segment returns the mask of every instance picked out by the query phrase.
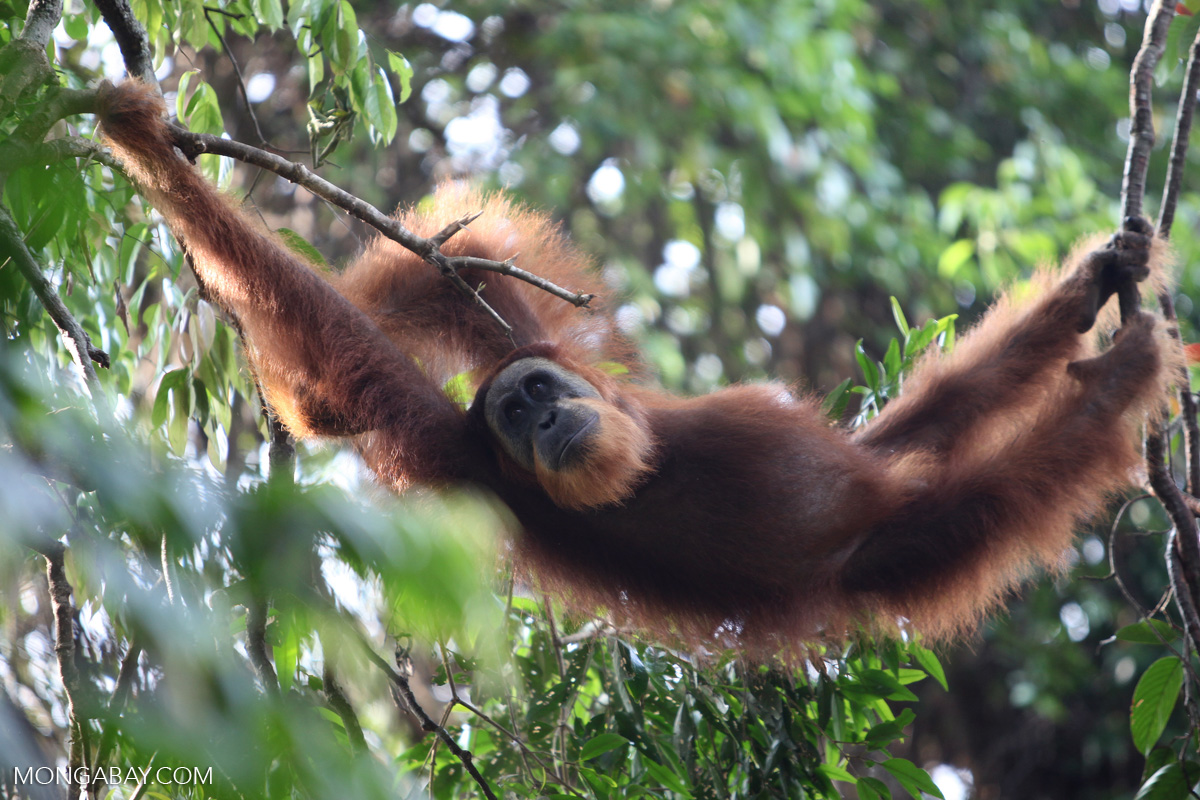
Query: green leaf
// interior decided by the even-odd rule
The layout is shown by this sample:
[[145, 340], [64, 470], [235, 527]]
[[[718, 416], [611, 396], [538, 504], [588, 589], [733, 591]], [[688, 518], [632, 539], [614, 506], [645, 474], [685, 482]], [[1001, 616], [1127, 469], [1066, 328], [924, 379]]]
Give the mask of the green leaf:
[[648, 773], [656, 779], [664, 788], [677, 793], [686, 798], [691, 798], [692, 794], [685, 780], [680, 776], [676, 774], [667, 766], [647, 759], [644, 764]]
[[816, 768], [822, 773], [832, 780], [842, 781], [852, 783], [857, 783], [858, 779], [847, 771], [844, 767], [834, 764], [822, 763]]
[[341, 75], [351, 72], [358, 60], [359, 30], [355, 13], [351, 5], [344, 0], [338, 3], [336, 13], [331, 15], [322, 37], [329, 47], [330, 60], [335, 74]]
[[1174, 708], [1183, 682], [1183, 664], [1177, 656], [1167, 656], [1153, 663], [1140, 678], [1134, 692], [1131, 708], [1131, 729], [1135, 747], [1145, 755], [1161, 735]]
[[1200, 764], [1188, 760], [1181, 765], [1177, 760], [1157, 770], [1140, 788], [1133, 800], [1183, 800], [1191, 796], [1191, 788], [1200, 776]]
[[864, 745], [873, 750], [883, 750], [894, 741], [904, 737], [904, 729], [914, 721], [916, 717], [915, 713], [910, 709], [904, 709], [898, 718], [878, 723], [869, 730], [864, 738]]
[[937, 657], [931, 650], [916, 644], [909, 646], [909, 651], [921, 667], [941, 685], [944, 690], [948, 690], [948, 685], [944, 670]]
[[368, 105], [369, 110], [377, 104], [379, 108], [378, 115], [381, 121], [377, 126], [382, 135], [383, 144], [390, 144], [398, 131], [398, 118], [396, 110], [396, 100], [393, 95], [391, 86], [383, 69], [377, 68]]
[[280, 0], [252, 0], [252, 7], [256, 17], [272, 31], [277, 30], [284, 25], [284, 16]]
[[899, 302], [895, 296], [891, 296], [890, 300], [894, 319], [899, 329], [905, 338], [909, 335], [910, 328]]
[[893, 758], [882, 762], [881, 766], [894, 776], [899, 783], [904, 787], [915, 800], [922, 800], [922, 791], [937, 798], [945, 798], [940, 790], [932, 780], [926, 771], [918, 767], [906, 759], [898, 758]]
[[889, 788], [881, 781], [875, 778], [863, 776], [859, 779], [856, 787], [859, 800], [891, 800], [891, 793]]
[[1161, 620], [1150, 619], [1123, 627], [1115, 633], [1115, 638], [1120, 641], [1158, 645], [1164, 642], [1170, 643], [1177, 639], [1179, 635], [1178, 631], [1170, 624]]
[[975, 245], [973, 241], [965, 239], [956, 242], [948, 247], [939, 257], [938, 268], [939, 275], [947, 279], [953, 279], [975, 253]]
[[180, 79], [177, 97], [177, 115], [189, 129], [195, 132], [219, 135], [225, 130], [217, 95], [210, 85], [201, 80], [189, 97], [187, 93], [192, 77], [199, 74], [195, 71], [187, 71]]
[[165, 374], [160, 380], [151, 414], [151, 425], [157, 428], [164, 424], [168, 416], [170, 390], [184, 384], [188, 378], [188, 371], [184, 369], [175, 369]]
[[902, 359], [900, 353], [899, 341], [896, 339], [892, 339], [885, 354], [883, 363], [886, 377], [889, 381], [893, 381], [899, 377], [902, 366]]
[[629, 368], [625, 365], [616, 361], [604, 361], [599, 363], [595, 366], [606, 373], [615, 376], [624, 375], [629, 373]]
[[863, 373], [864, 380], [867, 386], [874, 392], [878, 392], [880, 381], [878, 367], [874, 361], [867, 356], [863, 347], [863, 340], [859, 339], [855, 346], [855, 357]]
[[580, 752], [580, 760], [585, 761], [627, 745], [630, 741], [616, 733], [606, 732], [593, 737], [585, 743]]
[[460, 405], [467, 406], [472, 402], [475, 394], [476, 388], [470, 372], [464, 372], [452, 377], [443, 387], [444, 394], [453, 402]]
[[329, 265], [322, 254], [300, 234], [289, 228], [283, 227], [275, 230], [289, 250], [300, 256], [310, 264], [328, 269]]
[[412, 93], [411, 80], [413, 73], [413, 69], [407, 59], [401, 54], [388, 50], [387, 55], [388, 68], [398, 77], [400, 85], [400, 94], [396, 101], [399, 105], [404, 103]]
[[280, 688], [285, 692], [289, 691], [293, 685], [300, 652], [300, 638], [298, 634], [297, 627], [294, 623], [284, 626], [284, 634], [280, 643], [273, 646], [272, 650]]
[[867, 669], [859, 672], [858, 677], [861, 683], [872, 691], [876, 696], [888, 699], [902, 701], [914, 701], [918, 699], [912, 691], [906, 688], [896, 676], [886, 670], [878, 669]]
[[81, 13], [79, 14], [65, 14], [63, 20], [64, 30], [69, 37], [77, 41], [83, 41], [88, 38], [89, 28], [89, 23], [86, 14]]
[[851, 398], [849, 391], [853, 380], [847, 378], [831, 391], [822, 404], [822, 412], [833, 421], [840, 420]]

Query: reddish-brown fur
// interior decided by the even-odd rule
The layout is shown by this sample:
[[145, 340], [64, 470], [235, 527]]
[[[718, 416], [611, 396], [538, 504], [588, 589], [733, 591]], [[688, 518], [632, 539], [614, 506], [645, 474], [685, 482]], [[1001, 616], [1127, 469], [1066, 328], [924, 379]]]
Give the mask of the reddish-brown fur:
[[[348, 435], [382, 481], [394, 487], [465, 482], [487, 486], [509, 506], [524, 530], [518, 547], [543, 584], [582, 602], [700, 642], [716, 636], [756, 647], [842, 635], [851, 622], [871, 617], [887, 628], [907, 619], [931, 636], [950, 636], [970, 627], [1035, 567], [1057, 568], [1079, 521], [1096, 512], [1138, 464], [1137, 423], [1162, 399], [1169, 369], [1153, 318], [1137, 316], [1099, 357], [1091, 336], [1078, 333], [1099, 261], [1084, 255], [1059, 274], [1043, 274], [1025, 303], [1006, 296], [948, 357], [928, 356], [909, 379], [904, 396], [855, 434], [829, 427], [813, 401], [773, 384], [734, 386], [696, 399], [671, 396], [600, 368], [604, 361], [636, 366], [603, 302], [584, 312], [514, 279], [467, 270], [463, 274], [514, 328], [515, 347], [480, 309], [414, 255], [380, 238], [342, 275], [323, 278], [247, 220], [175, 154], [160, 102], [142, 86], [127, 84], [106, 94], [103, 121], [115, 153], [185, 246], [207, 293], [239, 319], [251, 361], [269, 400], [297, 435]], [[502, 367], [528, 354], [551, 358], [593, 383], [604, 399], [604, 430], [592, 474], [570, 473], [540, 482], [501, 453], [482, 419], [480, 400], [465, 413], [442, 390], [447, 379], [469, 369], [483, 377], [479, 398]], [[461, 188], [442, 187], [424, 213], [406, 212], [400, 219], [422, 235], [480, 207], [486, 213], [449, 243], [446, 252], [502, 259], [520, 252], [525, 267], [573, 290], [603, 293], [586, 262], [543, 215]], [[580, 501], [582, 480], [598, 482], [602, 502]], [[1150, 260], [1159, 281], [1164, 257], [1158, 244]]]

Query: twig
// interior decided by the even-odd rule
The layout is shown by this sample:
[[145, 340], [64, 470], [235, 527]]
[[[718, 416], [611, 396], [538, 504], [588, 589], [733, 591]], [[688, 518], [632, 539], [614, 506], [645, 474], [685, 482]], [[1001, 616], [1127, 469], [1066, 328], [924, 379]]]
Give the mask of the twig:
[[233, 68], [240, 93], [245, 103], [248, 114], [253, 124], [260, 144], [269, 145], [262, 131], [258, 118], [249, 98], [242, 72], [238, 63], [222, 34], [214, 22], [210, 13], [211, 9], [205, 7], [204, 12], [206, 20], [220, 43]]
[[472, 754], [457, 744], [444, 727], [435, 722], [418, 703], [407, 678], [393, 668], [375, 652], [368, 642], [359, 637], [359, 641], [368, 659], [383, 671], [397, 690], [397, 694], [403, 705], [418, 721], [423, 731], [435, 733], [438, 738], [464, 766], [464, 768], [481, 789], [488, 800], [498, 800], [487, 781], [479, 772], [474, 763]]
[[[459, 694], [449, 661], [446, 655], [446, 649], [441, 647], [441, 656], [451, 691], [451, 706], [460, 705], [512, 741], [521, 752], [522, 758], [532, 757], [555, 782], [571, 793], [580, 796], [574, 789], [565, 777], [556, 770], [553, 765], [547, 763], [520, 738], [518, 734], [503, 725]], [[526, 763], [526, 770], [530, 769]]]
[[429, 242], [432, 247], [440, 249], [452, 236], [468, 227], [468, 226], [482, 215], [483, 210], [468, 214], [461, 218], [452, 222], [440, 231], [429, 238]]
[[1167, 0], [1154, 0], [1145, 25], [1142, 44], [1135, 59], [1131, 72], [1130, 99], [1131, 130], [1124, 170], [1122, 189], [1122, 218], [1142, 216], [1145, 182], [1150, 152], [1155, 140], [1151, 102], [1153, 74], [1164, 49], [1169, 25], [1174, 16], [1174, 3]]
[[121, 51], [127, 72], [152, 87], [158, 85], [155, 74], [146, 30], [134, 14], [127, 0], [95, 0], [95, 4], [113, 35]]
[[450, 265], [456, 269], [468, 268], [492, 272], [517, 278], [578, 307], [587, 307], [591, 300], [595, 299], [595, 295], [588, 293], [579, 294], [570, 292], [535, 274], [516, 267], [514, 263], [516, 255], [501, 262], [466, 256], [455, 256], [448, 259]]

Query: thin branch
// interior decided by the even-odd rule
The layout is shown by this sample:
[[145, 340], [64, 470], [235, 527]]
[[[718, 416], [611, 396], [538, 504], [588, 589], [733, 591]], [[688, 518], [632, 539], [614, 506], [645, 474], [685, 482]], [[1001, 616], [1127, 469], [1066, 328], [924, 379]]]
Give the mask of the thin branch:
[[128, 74], [152, 86], [158, 85], [153, 66], [153, 62], [146, 30], [134, 14], [127, 0], [95, 0], [95, 4], [118, 44], [121, 51]]
[[513, 731], [501, 724], [478, 707], [460, 695], [453, 674], [445, 648], [441, 647], [441, 656], [451, 691], [451, 708], [455, 705], [461, 706], [505, 736], [520, 749], [523, 758], [531, 756], [554, 781], [571, 793], [581, 797], [564, 776], [557, 771], [552, 764], [548, 764]]
[[[1183, 85], [1180, 92], [1176, 123], [1158, 223], [1158, 235], [1164, 239], [1169, 239], [1184, 172], [1197, 93], [1200, 88], [1200, 30], [1191, 47]], [[1200, 491], [1200, 424], [1197, 420], [1197, 406], [1190, 384], [1190, 375], [1185, 366], [1179, 374], [1179, 397], [1185, 432], [1185, 455], [1187, 466], [1187, 489], [1194, 495]], [[1175, 321], [1175, 314], [1171, 295], [1165, 291], [1158, 298], [1165, 318]], [[1182, 348], [1178, 325], [1171, 327], [1171, 333]], [[1200, 574], [1190, 573], [1192, 577], [1200, 578]]]
[[333, 667], [328, 661], [328, 657], [322, 673], [322, 689], [332, 710], [337, 713], [343, 724], [350, 746], [351, 751], [357, 755], [368, 752], [364, 735], [355, 710], [336, 679]]
[[440, 231], [428, 239], [430, 245], [439, 249], [453, 236], [460, 231], [465, 230], [468, 226], [482, 215], [483, 211], [481, 210], [466, 215], [459, 219], [452, 222]]
[[[1193, 610], [1200, 607], [1200, 595], [1197, 591], [1198, 585], [1192, 579], [1197, 573], [1193, 571], [1200, 562], [1200, 541], [1197, 537], [1196, 520], [1168, 471], [1165, 461], [1165, 438], [1160, 430], [1151, 430], [1146, 441], [1146, 457], [1151, 487], [1171, 520], [1178, 534], [1175, 548], [1180, 556], [1182, 570], [1181, 577], [1187, 591], [1176, 593], [1181, 610], [1186, 614], [1188, 604]], [[1200, 627], [1188, 625], [1188, 633], [1200, 648]]]
[[91, 340], [80, 324], [72, 315], [25, 245], [19, 228], [4, 206], [0, 204], [0, 268], [9, 263], [13, 263], [29, 283], [61, 334], [72, 359], [81, 372], [89, 388], [98, 402], [104, 395], [99, 389], [99, 381], [92, 365], [93, 361], [107, 368], [110, 363], [108, 354], [92, 345]]
[[418, 721], [423, 731], [435, 733], [437, 737], [460, 761], [468, 773], [481, 789], [488, 800], [498, 800], [487, 781], [479, 772], [474, 763], [472, 754], [457, 744], [444, 727], [435, 722], [418, 703], [407, 678], [392, 667], [374, 651], [366, 640], [358, 638], [368, 659], [384, 672], [396, 689], [396, 693], [404, 706]]
[[245, 103], [248, 114], [254, 126], [259, 143], [265, 145], [269, 145], [262, 130], [254, 108], [249, 98], [242, 72], [238, 63], [221, 32], [213, 20], [209, 10], [206, 6], [204, 13], [210, 28], [218, 39], [224, 52], [233, 68], [240, 93]]
[[1200, 87], [1200, 31], [1198, 31], [1190, 50], [1178, 107], [1175, 127], [1158, 222], [1158, 234], [1164, 238], [1169, 238], [1186, 163], [1186, 157], [1197, 92]]
[[591, 300], [595, 299], [595, 295], [588, 293], [579, 294], [570, 292], [537, 275], [514, 266], [515, 255], [502, 262], [465, 256], [455, 256], [448, 259], [450, 265], [456, 269], [468, 268], [492, 272], [516, 278], [523, 281], [578, 307], [587, 307]]
[[[122, 659], [114, 689], [107, 706], [106, 712], [108, 719], [105, 726], [93, 765], [101, 769], [105, 767], [112, 750], [116, 737], [117, 718], [121, 715], [128, 701], [137, 672], [138, 662], [143, 649], [140, 636], [135, 635]], [[94, 770], [96, 776], [88, 787], [89, 795], [96, 796], [102, 781], [99, 770]]]
[[68, 722], [71, 733], [68, 762], [70, 769], [70, 782], [68, 798], [78, 798], [80, 790], [78, 776], [84, 763], [81, 720], [84, 707], [75, 650], [73, 592], [65, 572], [65, 547], [58, 543], [54, 543], [40, 551], [47, 561], [47, 577], [51, 602], [55, 623], [55, 653], [67, 702]]
[[1143, 40], [1131, 70], [1130, 101], [1131, 131], [1124, 169], [1122, 189], [1122, 218], [1142, 216], [1145, 182], [1150, 153], [1155, 140], [1151, 102], [1154, 71], [1165, 47], [1168, 27], [1175, 14], [1173, 0], [1154, 0], [1144, 28]]
[[278, 677], [267, 653], [265, 632], [267, 615], [267, 602], [262, 598], [254, 597], [247, 604], [247, 621], [246, 625], [247, 651], [253, 666], [264, 687], [271, 695], [278, 696], [280, 692]]
[[[1141, 214], [1150, 149], [1154, 141], [1152, 109], [1152, 86], [1154, 69], [1164, 49], [1168, 27], [1174, 15], [1174, 5], [1166, 0], [1154, 0], [1145, 28], [1143, 42], [1131, 72], [1130, 102], [1132, 123], [1122, 191], [1123, 218]], [[1146, 461], [1150, 485], [1177, 530], [1175, 551], [1179, 554], [1179, 570], [1173, 570], [1177, 586], [1176, 597], [1182, 613], [1186, 616], [1200, 606], [1200, 541], [1197, 537], [1196, 519], [1170, 473], [1166, 457], [1165, 432], [1161, 425], [1151, 425], [1146, 437]], [[1172, 162], [1180, 168], [1169, 172], [1163, 203], [1170, 205], [1166, 226], [1161, 226], [1164, 238], [1169, 235], [1169, 226], [1174, 213], [1174, 201], [1182, 176], [1191, 112], [1187, 107], [1194, 103], [1194, 58], [1189, 61], [1184, 91], [1191, 91], [1193, 96], [1181, 98], [1181, 121], [1172, 150]], [[1167, 292], [1158, 296], [1163, 315], [1178, 337], [1173, 301]], [[1200, 648], [1200, 628], [1189, 623], [1187, 630], [1194, 643]], [[1190, 404], [1190, 391], [1186, 376], [1181, 379]]]
[[[198, 134], [175, 128], [173, 132], [176, 144], [190, 160], [203, 153], [222, 155], [268, 170], [305, 189], [349, 213], [433, 265], [461, 290], [470, 293], [487, 310], [491, 310], [480, 296], [457, 275], [458, 269], [464, 267], [489, 270], [527, 281], [578, 307], [587, 306], [593, 296], [574, 293], [546, 281], [536, 282], [530, 279], [531, 273], [514, 268], [511, 263], [451, 257], [442, 254], [433, 241], [416, 235], [409, 231], [394, 218], [385, 214], [370, 204], [323, 179], [301, 164], [246, 144], [206, 134]], [[493, 319], [499, 319], [492, 310]]]

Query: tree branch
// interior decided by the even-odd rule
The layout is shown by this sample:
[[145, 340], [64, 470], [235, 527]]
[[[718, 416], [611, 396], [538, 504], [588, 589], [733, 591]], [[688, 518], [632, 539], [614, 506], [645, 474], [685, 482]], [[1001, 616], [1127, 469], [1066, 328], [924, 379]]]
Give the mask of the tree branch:
[[121, 51], [127, 72], [131, 75], [152, 86], [158, 85], [155, 73], [146, 30], [134, 14], [127, 0], [95, 0], [95, 4], [113, 35]]
[[40, 551], [47, 561], [47, 577], [55, 625], [55, 653], [67, 701], [68, 723], [71, 734], [68, 761], [71, 773], [68, 798], [78, 798], [80, 791], [78, 776], [84, 763], [82, 718], [84, 707], [76, 658], [74, 628], [74, 609], [72, 601], [72, 588], [65, 575], [65, 547], [55, 541]]
[[[491, 310], [480, 296], [457, 275], [458, 270], [467, 267], [505, 274], [528, 282], [578, 307], [586, 307], [594, 296], [587, 294], [577, 294], [514, 267], [510, 261], [499, 262], [463, 257], [448, 257], [440, 252], [437, 237], [426, 239], [410, 232], [394, 218], [318, 176], [303, 165], [246, 144], [206, 134], [198, 134], [175, 128], [175, 144], [190, 160], [203, 153], [222, 155], [268, 170], [303, 188], [342, 209], [430, 263], [462, 290], [472, 295], [487, 310]], [[457, 221], [447, 226], [452, 228], [462, 221]], [[500, 319], [492, 310], [493, 319]]]
[[18, 226], [4, 206], [0, 204], [0, 266], [12, 262], [30, 284], [34, 292], [59, 330], [75, 364], [80, 370], [89, 388], [94, 390], [94, 400], [103, 397], [92, 361], [106, 368], [110, 365], [108, 354], [92, 345], [89, 337], [77, 320], [72, 316], [55, 289], [42, 272], [33, 256], [26, 247]]
[[338, 683], [332, 666], [328, 661], [328, 652], [322, 674], [322, 689], [332, 710], [337, 713], [343, 724], [350, 746], [351, 751], [356, 754], [367, 753], [367, 748], [364, 735], [356, 713], [341, 687]]
[[34, 0], [29, 4], [22, 33], [0, 50], [0, 116], [6, 116], [9, 111], [29, 89], [54, 80], [54, 72], [46, 55], [47, 45], [61, 17], [63, 5], [62, 0]]
[[277, 697], [280, 692], [278, 677], [267, 653], [265, 631], [267, 615], [267, 601], [256, 596], [247, 601], [247, 621], [246, 625], [247, 651], [255, 671], [267, 692]]
[[487, 781], [479, 772], [474, 763], [472, 754], [457, 744], [444, 727], [435, 722], [418, 703], [407, 678], [388, 664], [365, 640], [359, 637], [359, 641], [368, 659], [385, 673], [395, 688], [397, 699], [401, 705], [415, 717], [424, 731], [435, 733], [438, 738], [460, 761], [468, 773], [481, 789], [488, 800], [498, 800]]
[[[1150, 485], [1177, 531], [1168, 561], [1178, 554], [1179, 564], [1169, 563], [1179, 609], [1188, 623], [1185, 627], [1196, 646], [1200, 650], [1200, 626], [1190, 624], [1200, 603], [1200, 541], [1197, 537], [1196, 519], [1171, 475], [1166, 457], [1165, 431], [1161, 425], [1151, 425], [1146, 437], [1146, 461]], [[1145, 27], [1143, 42], [1132, 68], [1130, 96], [1132, 125], [1123, 185], [1123, 218], [1141, 214], [1149, 152], [1154, 140], [1152, 112], [1152, 89], [1153, 71], [1164, 49], [1168, 26], [1174, 16], [1174, 6], [1163, 0], [1155, 0]], [[1195, 96], [1197, 46], [1194, 42], [1181, 97], [1179, 114], [1165, 189], [1159, 235], [1168, 239], [1185, 161]], [[1189, 478], [1200, 483], [1200, 462], [1193, 470], [1192, 465], [1197, 442], [1195, 406], [1185, 368], [1179, 376], [1182, 406], [1191, 409], [1191, 417], [1184, 422], [1187, 427]], [[1173, 300], [1167, 291], [1158, 297], [1163, 316], [1171, 326], [1174, 339], [1179, 339]]]
[[1154, 0], [1145, 25], [1142, 44], [1135, 59], [1131, 72], [1130, 101], [1131, 131], [1124, 169], [1122, 192], [1122, 218], [1142, 215], [1146, 176], [1150, 152], [1155, 140], [1151, 102], [1151, 96], [1154, 70], [1164, 50], [1168, 28], [1174, 16], [1174, 3], [1169, 0]]

